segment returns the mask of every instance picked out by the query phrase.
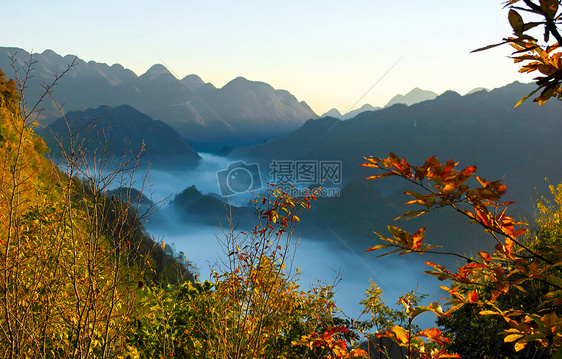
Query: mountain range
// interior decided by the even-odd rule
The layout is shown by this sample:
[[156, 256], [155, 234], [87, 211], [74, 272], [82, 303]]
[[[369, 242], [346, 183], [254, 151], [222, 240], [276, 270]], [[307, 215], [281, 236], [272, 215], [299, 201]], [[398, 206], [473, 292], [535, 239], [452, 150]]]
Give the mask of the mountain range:
[[[404, 104], [408, 106], [421, 102], [434, 99], [439, 95], [434, 92], [420, 89], [416, 87], [405, 95], [399, 94], [393, 97], [384, 107], [388, 107], [397, 104]], [[381, 107], [375, 107], [369, 104], [365, 104], [359, 108], [348, 112], [342, 115], [338, 109], [333, 108], [320, 117], [331, 117], [342, 120], [350, 119], [366, 111], [375, 111], [381, 109]], [[469, 92], [472, 93], [483, 89], [485, 88], [479, 88]]]
[[[374, 173], [360, 166], [366, 156], [386, 157], [391, 151], [415, 164], [435, 155], [443, 162], [453, 158], [463, 166], [476, 165], [480, 176], [490, 180], [502, 179], [508, 188], [506, 199], [516, 201], [520, 213], [532, 213], [535, 200], [545, 186], [544, 178], [548, 177], [552, 183], [561, 183], [562, 168], [559, 164], [559, 155], [562, 151], [562, 123], [557, 102], [551, 101], [540, 107], [528, 101], [514, 109], [514, 103], [533, 90], [535, 85], [516, 82], [493, 90], [476, 89], [464, 96], [450, 90], [441, 95], [416, 88], [404, 96], [398, 95], [382, 110], [366, 105], [347, 115], [351, 117], [343, 121], [339, 112], [332, 111], [327, 117], [318, 118], [310, 108], [286, 91], [273, 89], [270, 85], [238, 77], [219, 89], [194, 74], [178, 80], [163, 65], [155, 65], [140, 77], [121, 66], [76, 60], [78, 64], [55, 89], [55, 97], [64, 100], [67, 121], [77, 124], [97, 119], [115, 145], [114, 152], [121, 151], [125, 142], [138, 146], [143, 139], [159, 163], [172, 158], [172, 166], [196, 164], [199, 156], [186, 140], [198, 150], [214, 150], [225, 148], [228, 159], [254, 161], [266, 172], [275, 161], [333, 161], [341, 163], [343, 178], [339, 186], [341, 197], [319, 198], [315, 208], [303, 217], [311, 231], [331, 227], [360, 236], [368, 236], [404, 210], [401, 205], [405, 200], [400, 193], [409, 188], [402, 182], [391, 179], [366, 182], [364, 178]], [[33, 85], [53, 78], [54, 74], [62, 72], [75, 57], [62, 57], [49, 50], [33, 56], [36, 62], [25, 98], [30, 104], [39, 93]], [[205, 211], [215, 220], [223, 205], [216, 197], [203, 195], [194, 188], [189, 188], [176, 198], [174, 206], [182, 208], [185, 218], [198, 220]], [[67, 126], [55, 107], [47, 104], [40, 120], [50, 125], [50, 131], [62, 136]], [[445, 215], [433, 221], [436, 227], [443, 223], [455, 223], [455, 243], [460, 246], [478, 236], [456, 223], [458, 219]], [[7, 49], [0, 47], [0, 68], [11, 68], [4, 58], [8, 58]], [[18, 49], [15, 66], [25, 66], [24, 57], [30, 55]], [[447, 233], [437, 241], [448, 241]], [[407, 225], [415, 225], [417, 219]]]
[[142, 150], [141, 163], [148, 162], [158, 168], [169, 168], [176, 169], [188, 167], [192, 167], [197, 164], [200, 158], [196, 151], [171, 127], [160, 121], [155, 120], [128, 105], [121, 105], [114, 108], [105, 105], [94, 109], [90, 108], [84, 111], [72, 111], [51, 123], [47, 128], [41, 129], [38, 132], [44, 139], [55, 155], [60, 154], [61, 147], [68, 153], [79, 147], [87, 153], [91, 154], [121, 157], [128, 154], [131, 158]]
[[[330, 117], [311, 120], [290, 134], [259, 145], [234, 149], [229, 156], [258, 162], [265, 169], [274, 161], [287, 160], [342, 161], [344, 182], [359, 176], [364, 178], [373, 174], [360, 165], [366, 156], [386, 157], [391, 151], [413, 163], [422, 163], [427, 158], [434, 155], [443, 161], [453, 158], [463, 166], [478, 165], [478, 175], [491, 180], [503, 178], [510, 189], [508, 196], [531, 211], [536, 194], [534, 187], [544, 185], [544, 178], [548, 176], [553, 183], [559, 183], [562, 178], [562, 167], [558, 165], [562, 144], [558, 139], [562, 136], [562, 125], [558, 103], [551, 101], [540, 107], [529, 101], [514, 109], [515, 102], [534, 89], [534, 85], [515, 83], [489, 91], [479, 91], [463, 96], [451, 91], [446, 92], [436, 98], [409, 106], [398, 104], [375, 111], [363, 113], [350, 120], [342, 121]], [[393, 181], [388, 179], [379, 189], [385, 196], [398, 190]]]
[[385, 106], [386, 108], [395, 104], [404, 104], [410, 106], [417, 103], [429, 100], [435, 99], [438, 95], [437, 93], [430, 91], [421, 89], [416, 87], [409, 92], [405, 95], [399, 94], [393, 97]]
[[348, 112], [343, 115], [335, 108], [333, 108], [321, 116], [322, 117], [332, 117], [337, 119], [346, 120], [354, 117], [361, 113], [368, 111], [374, 111], [380, 109], [380, 107], [375, 107], [369, 104], [365, 104], [358, 109], [354, 110]]
[[[453, 211], [442, 210], [408, 221], [392, 222], [399, 214], [419, 208], [402, 204], [411, 199], [402, 193], [419, 189], [395, 177], [369, 181], [364, 179], [379, 172], [360, 166], [370, 156], [385, 158], [391, 151], [415, 165], [421, 165], [425, 159], [434, 155], [443, 163], [452, 158], [463, 168], [472, 165], [478, 166], [477, 175], [489, 180], [502, 180], [508, 187], [504, 200], [515, 201], [510, 214], [532, 224], [535, 204], [539, 197], [548, 193], [547, 183], [560, 183], [562, 179], [562, 167], [558, 165], [562, 146], [562, 124], [558, 102], [550, 101], [540, 107], [528, 100], [514, 109], [515, 102], [534, 89], [535, 85], [516, 82], [490, 91], [477, 91], [463, 96], [450, 90], [432, 100], [428, 100], [411, 105], [397, 104], [375, 111], [363, 112], [354, 118], [344, 121], [329, 117], [311, 120], [290, 134], [256, 146], [237, 148], [228, 155], [233, 159], [245, 158], [247, 164], [254, 162], [260, 165], [267, 180], [273, 180], [265, 175], [272, 163], [304, 161], [319, 162], [326, 161], [341, 162], [343, 181], [337, 187], [328, 181], [324, 188], [340, 187], [340, 195], [335, 197], [319, 197], [312, 210], [301, 216], [305, 228], [310, 228], [310, 233], [320, 233], [325, 227], [350, 236], [348, 240], [365, 246], [364, 239], [376, 237], [372, 232], [387, 233], [386, 226], [392, 224], [413, 232], [423, 226], [427, 227], [427, 242], [446, 246], [460, 252], [475, 250], [491, 250], [496, 243], [477, 226], [470, 225]], [[334, 238], [333, 233], [325, 232], [324, 238]]]
[[[72, 55], [61, 56], [50, 50], [31, 55], [24, 49], [0, 47], [0, 67], [10, 77], [16, 77], [12, 65], [20, 69], [18, 76], [23, 76], [28, 64], [32, 63], [25, 99], [28, 105], [35, 103], [43, 92], [42, 84], [52, 82], [56, 74], [60, 74], [74, 62], [74, 66], [60, 81], [54, 89], [54, 98], [64, 103], [64, 112], [94, 108], [104, 105], [115, 107], [126, 103], [154, 119], [159, 120], [173, 127], [198, 150], [215, 150], [219, 148], [259, 143], [276, 136], [288, 133], [299, 127], [307, 120], [318, 117], [305, 102], [300, 102], [286, 90], [277, 90], [263, 82], [251, 81], [239, 76], [219, 89], [195, 75], [189, 75], [179, 80], [162, 65], [155, 65], [140, 76], [118, 64], [109, 65], [92, 61], [86, 62]], [[49, 124], [61, 116], [59, 109], [47, 100], [38, 122]]]

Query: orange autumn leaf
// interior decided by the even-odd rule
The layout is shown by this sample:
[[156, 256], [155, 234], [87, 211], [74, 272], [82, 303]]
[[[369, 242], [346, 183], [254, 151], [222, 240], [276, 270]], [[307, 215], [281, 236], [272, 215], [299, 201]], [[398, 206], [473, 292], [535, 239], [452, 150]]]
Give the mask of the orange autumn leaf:
[[468, 301], [472, 303], [476, 303], [478, 301], [479, 297], [478, 292], [476, 291], [471, 291], [467, 296]]

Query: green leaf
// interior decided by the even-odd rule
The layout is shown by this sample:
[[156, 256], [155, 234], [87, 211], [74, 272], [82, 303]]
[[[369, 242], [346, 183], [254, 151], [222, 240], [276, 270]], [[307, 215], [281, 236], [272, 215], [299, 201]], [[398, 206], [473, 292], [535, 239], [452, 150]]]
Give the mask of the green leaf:
[[484, 47], [473, 50], [469, 53], [473, 53], [483, 51], [508, 43], [508, 41], [503, 41], [505, 42], [489, 45], [488, 45]]
[[531, 22], [524, 24], [524, 28], [523, 31], [526, 31], [535, 27], [539, 25], [541, 25], [546, 24], [543, 22]]
[[397, 249], [395, 249], [387, 253], [382, 254], [377, 256], [377, 258], [383, 257], [388, 255], [399, 251], [403, 249], [399, 248]]
[[540, 0], [540, 3], [541, 9], [544, 13], [549, 19], [553, 19], [555, 17], [558, 10], [559, 4], [559, 0]]
[[395, 218], [395, 220], [400, 220], [398, 219], [405, 218], [410, 219], [415, 218], [428, 212], [430, 211], [426, 210], [417, 210], [415, 211], [410, 211], [403, 214]]
[[521, 16], [515, 10], [511, 9], [510, 8], [508, 16], [509, 22], [511, 26], [515, 33], [516, 34], [522, 34], [524, 30], [524, 22]]

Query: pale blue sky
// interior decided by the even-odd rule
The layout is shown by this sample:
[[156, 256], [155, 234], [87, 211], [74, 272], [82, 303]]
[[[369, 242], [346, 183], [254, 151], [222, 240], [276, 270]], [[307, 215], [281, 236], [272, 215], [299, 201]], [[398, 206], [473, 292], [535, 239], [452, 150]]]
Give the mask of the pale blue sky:
[[381, 1], [377, 0], [319, 1], [288, 0], [280, 1], [205, 1], [177, 0], [157, 2], [151, 1], [100, 1], [7, 1], [2, 7], [3, 19], [0, 25], [3, 41], [0, 46], [13, 46], [36, 52], [51, 49], [62, 55], [74, 54], [87, 61], [119, 63], [140, 75], [153, 64], [164, 62], [180, 77], [193, 73], [219, 87], [238, 76], [269, 83], [276, 88], [288, 90], [300, 100], [305, 100], [319, 115], [334, 107], [345, 113], [398, 59], [403, 58], [356, 107], [366, 103], [381, 107], [395, 94], [408, 92], [415, 86], [440, 93], [450, 88], [462, 94], [481, 86], [491, 88], [502, 86], [515, 80], [530, 81], [532, 77], [518, 74], [516, 66], [507, 58], [511, 50], [507, 46], [482, 53], [468, 54], [473, 49], [499, 41], [510, 33], [506, 10], [502, 9], [501, 0], [479, 0]]

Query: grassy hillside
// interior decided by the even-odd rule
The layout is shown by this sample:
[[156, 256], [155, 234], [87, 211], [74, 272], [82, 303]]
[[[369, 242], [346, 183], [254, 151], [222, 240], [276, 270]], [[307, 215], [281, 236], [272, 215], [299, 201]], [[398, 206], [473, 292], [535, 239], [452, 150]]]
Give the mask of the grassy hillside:
[[3, 357], [13, 358], [46, 357], [103, 357], [122, 349], [128, 332], [133, 324], [132, 315], [137, 311], [140, 289], [145, 283], [153, 285], [178, 280], [177, 275], [184, 275], [184, 279], [193, 279], [184, 267], [175, 261], [172, 255], [154, 244], [143, 231], [140, 216], [132, 196], [105, 196], [109, 178], [98, 175], [88, 175], [78, 157], [68, 156], [64, 174], [43, 156], [48, 150], [42, 139], [34, 134], [33, 125], [25, 122], [20, 113], [15, 81], [7, 81], [0, 71], [0, 294], [0, 351]]

